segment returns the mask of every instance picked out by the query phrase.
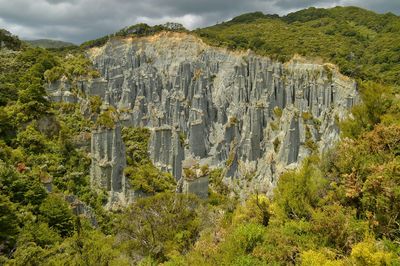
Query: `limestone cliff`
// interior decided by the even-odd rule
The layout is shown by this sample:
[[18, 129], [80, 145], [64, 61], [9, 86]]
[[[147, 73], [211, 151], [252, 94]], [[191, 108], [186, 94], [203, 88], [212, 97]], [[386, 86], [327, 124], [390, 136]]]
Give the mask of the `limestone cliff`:
[[[267, 192], [276, 184], [277, 178], [284, 169], [294, 167], [314, 149], [325, 150], [338, 139], [337, 121], [345, 117], [348, 109], [358, 100], [355, 82], [343, 76], [332, 66], [296, 60], [283, 64], [249, 52], [235, 52], [209, 46], [190, 34], [178, 33], [161, 33], [154, 36], [138, 38], [112, 39], [101, 47], [92, 48], [87, 54], [102, 77], [98, 79], [80, 81], [77, 86], [86, 96], [99, 95], [105, 103], [117, 107], [122, 125], [151, 128], [152, 132], [149, 151], [156, 166], [172, 173], [177, 179], [181, 179], [181, 161], [188, 158], [197, 158], [202, 164], [226, 168], [226, 182], [239, 191], [257, 190]], [[121, 182], [125, 182], [121, 169], [124, 165], [123, 146], [118, 128], [112, 132], [94, 132], [92, 142], [93, 163], [92, 172], [92, 181], [114, 192], [120, 192]], [[60, 82], [50, 86], [49, 91], [55, 100], [68, 99], [68, 83]], [[110, 170], [102, 165], [102, 160], [113, 165]], [[106, 157], [102, 153], [105, 149], [112, 153]]]

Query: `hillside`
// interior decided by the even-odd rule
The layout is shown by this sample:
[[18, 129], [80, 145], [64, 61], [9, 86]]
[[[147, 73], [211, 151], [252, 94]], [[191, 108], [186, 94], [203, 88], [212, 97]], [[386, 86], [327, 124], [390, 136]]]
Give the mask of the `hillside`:
[[330, 9], [306, 9], [282, 17], [258, 12], [241, 15], [227, 22], [191, 32], [176, 23], [152, 26], [138, 24], [70, 49], [45, 49], [26, 45], [7, 31], [1, 30], [0, 69], [0, 265], [312, 265], [400, 265], [400, 96], [398, 92], [400, 18], [392, 14], [380, 14], [354, 7], [337, 7]]
[[[237, 50], [245, 50], [250, 49], [261, 55], [268, 56], [283, 62], [290, 60], [296, 54], [306, 57], [313, 61], [331, 62], [339, 66], [341, 72], [348, 76], [365, 80], [371, 80], [398, 85], [398, 77], [400, 73], [400, 57], [398, 52], [400, 48], [400, 17], [391, 13], [379, 14], [357, 7], [336, 7], [331, 9], [311, 8], [292, 13], [285, 16], [270, 15], [259, 12], [244, 14], [222, 23], [209, 27], [198, 29], [191, 32], [202, 38], [205, 42], [214, 46], [219, 46]], [[82, 48], [102, 45], [109, 39], [115, 37], [152, 35], [163, 30], [186, 31], [179, 27], [172, 28], [162, 25], [151, 27], [146, 24], [137, 24], [119, 31], [114, 34], [82, 43]]]
[[14, 36], [9, 32], [7, 30], [1, 29], [0, 30], [0, 50], [6, 48], [12, 50], [16, 50], [20, 49], [22, 44], [18, 37]]
[[54, 49], [67, 47], [76, 46], [75, 44], [68, 42], [61, 41], [57, 40], [45, 39], [40, 39], [36, 40], [23, 40], [27, 43], [34, 47], [46, 48], [46, 49], [50, 48], [54, 48]]
[[286, 15], [282, 17], [266, 15], [258, 12], [245, 14], [223, 23], [194, 31], [204, 40], [212, 45], [223, 46], [233, 49], [251, 49], [260, 54], [272, 56], [282, 61], [288, 61], [295, 53], [310, 58], [317, 58], [337, 64], [343, 74], [361, 79], [381, 81], [393, 84], [399, 84], [400, 64], [400, 17], [390, 13], [386, 14], [379, 14], [356, 7], [337, 7], [330, 9], [323, 9], [311, 8]]

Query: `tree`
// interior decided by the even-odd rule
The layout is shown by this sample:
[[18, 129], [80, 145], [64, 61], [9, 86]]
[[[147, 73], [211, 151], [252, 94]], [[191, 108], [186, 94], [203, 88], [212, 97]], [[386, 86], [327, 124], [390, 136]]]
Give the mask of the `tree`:
[[50, 102], [45, 98], [46, 92], [43, 86], [37, 81], [32, 82], [27, 88], [19, 91], [18, 101], [19, 105], [19, 111], [23, 113], [26, 117], [22, 122], [28, 121], [32, 119], [36, 119], [47, 113], [50, 107]]
[[122, 129], [122, 136], [126, 147], [127, 163], [128, 167], [125, 170], [125, 175], [130, 181], [134, 189], [149, 193], [171, 191], [175, 184], [174, 178], [168, 173], [164, 173], [155, 167], [150, 159], [148, 152], [148, 146], [150, 135], [150, 131], [146, 128], [128, 128], [126, 127]]
[[232, 219], [232, 224], [256, 223], [261, 225], [268, 226], [271, 215], [269, 208], [270, 206], [270, 200], [266, 196], [258, 194], [251, 196], [247, 199], [245, 203], [238, 206], [234, 212]]
[[280, 178], [277, 186], [274, 192], [274, 200], [277, 204], [284, 217], [281, 218], [300, 219], [310, 219], [313, 208], [317, 207], [318, 202], [323, 195], [326, 185], [326, 181], [322, 176], [321, 172], [315, 164], [315, 158], [308, 158], [303, 164], [301, 168], [297, 171], [289, 171], [283, 174]]
[[0, 190], [3, 195], [7, 195], [12, 202], [21, 204], [28, 205], [34, 209], [38, 207], [47, 196], [47, 194], [43, 186], [38, 179], [33, 178], [25, 174], [18, 173], [15, 168], [0, 161]]
[[263, 243], [265, 235], [265, 227], [259, 224], [249, 223], [247, 224], [243, 224], [234, 229], [232, 233], [228, 237], [224, 245], [228, 245], [224, 247], [230, 254], [233, 259], [236, 255], [247, 254], [251, 254], [255, 247], [260, 244]]
[[1, 255], [8, 251], [14, 244], [16, 239], [16, 235], [18, 234], [19, 230], [18, 223], [18, 219], [16, 215], [16, 209], [13, 203], [4, 195], [0, 194], [0, 229], [1, 227], [0, 234], [0, 255]]
[[33, 123], [26, 127], [25, 131], [21, 131], [17, 136], [17, 140], [18, 144], [24, 148], [28, 153], [33, 153], [35, 154], [42, 153], [46, 150], [47, 142], [45, 136], [35, 128], [35, 124]]
[[130, 179], [132, 186], [135, 190], [138, 190], [146, 193], [150, 193], [170, 191], [174, 188], [175, 181], [172, 175], [168, 173], [164, 173], [155, 167], [152, 163], [148, 163], [140, 166], [141, 167], [127, 167], [124, 172], [126, 176]]
[[198, 200], [194, 197], [182, 194], [165, 193], [161, 193], [151, 197], [139, 199], [135, 202], [123, 217], [118, 231], [120, 236], [127, 241], [133, 256], [145, 257], [150, 256], [160, 261], [165, 261], [169, 255], [175, 252], [182, 253], [187, 252], [197, 238], [200, 228], [201, 221], [196, 209], [199, 205]]
[[42, 265], [45, 260], [46, 255], [46, 250], [45, 250], [39, 246], [32, 242], [30, 242], [17, 248], [15, 252], [13, 254], [13, 259], [9, 261], [8, 262], [9, 265]]
[[72, 212], [68, 204], [60, 195], [54, 194], [50, 194], [47, 198], [41, 205], [39, 209], [40, 211], [40, 220], [45, 222], [49, 224], [50, 228], [54, 228], [62, 237], [68, 236], [72, 234], [74, 230], [74, 217]]
[[338, 204], [333, 205], [326, 205], [313, 211], [312, 214], [311, 224], [312, 226], [311, 231], [318, 236], [319, 240], [327, 247], [340, 250], [347, 254], [350, 252], [352, 246], [356, 243], [362, 241], [366, 233], [368, 233], [368, 222], [356, 219], [356, 211], [350, 208], [346, 208]]
[[353, 107], [352, 112], [353, 118], [342, 121], [340, 124], [343, 136], [353, 138], [357, 137], [364, 132], [372, 130], [375, 125], [381, 122], [381, 118], [389, 111], [393, 103], [393, 88], [385, 85], [373, 82], [364, 82], [359, 85], [362, 103]]
[[26, 224], [22, 230], [18, 238], [19, 245], [26, 243], [32, 242], [36, 243], [40, 247], [44, 248], [55, 245], [62, 240], [59, 234], [55, 231], [51, 229], [47, 223], [41, 222], [36, 223], [32, 222]]
[[43, 201], [47, 196], [47, 194], [42, 184], [37, 180], [35, 180], [28, 176], [20, 176], [11, 184], [10, 188], [11, 198], [14, 202], [17, 202], [23, 204], [31, 204], [32, 207], [36, 209]]
[[368, 237], [363, 241], [356, 244], [353, 248], [350, 256], [353, 263], [353, 265], [370, 265], [374, 266], [385, 265], [398, 265], [400, 262], [399, 258], [394, 254], [385, 250], [376, 242], [374, 238]]

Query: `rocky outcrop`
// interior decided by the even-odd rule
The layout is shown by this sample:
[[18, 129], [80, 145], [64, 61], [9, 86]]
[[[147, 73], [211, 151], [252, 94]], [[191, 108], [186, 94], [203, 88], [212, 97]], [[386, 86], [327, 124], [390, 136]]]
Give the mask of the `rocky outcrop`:
[[47, 86], [47, 91], [50, 97], [50, 101], [51, 100], [55, 102], [78, 103], [78, 99], [77, 95], [72, 92], [72, 87], [71, 82], [64, 78], [60, 79], [62, 80], [58, 80], [49, 84], [48, 88]]
[[100, 128], [92, 132], [91, 147], [91, 154], [92, 162], [90, 171], [92, 187], [103, 189], [110, 192], [110, 197], [109, 204], [117, 204], [121, 203], [123, 204], [129, 199], [126, 197], [127, 189], [127, 183], [123, 173], [126, 163], [125, 147], [121, 135], [121, 127], [117, 124], [114, 129], [102, 129]]
[[178, 183], [178, 193], [193, 194], [199, 197], [200, 198], [205, 199], [208, 197], [209, 177], [207, 176], [203, 176], [193, 179], [188, 179], [182, 178], [181, 182]]
[[85, 203], [80, 200], [74, 195], [65, 195], [65, 200], [69, 203], [71, 208], [74, 215], [78, 216], [82, 216], [88, 219], [93, 227], [98, 227], [98, 224], [94, 210], [89, 206]]
[[[338, 138], [337, 121], [345, 117], [348, 109], [358, 100], [354, 81], [343, 76], [331, 65], [317, 64], [294, 59], [285, 64], [247, 52], [235, 52], [220, 48], [210, 47], [194, 36], [182, 33], [161, 33], [154, 36], [139, 38], [113, 39], [103, 46], [90, 49], [88, 55], [103, 78], [78, 82], [78, 88], [86, 95], [99, 95], [106, 104], [114, 105], [119, 111], [121, 123], [125, 125], [153, 129], [149, 150], [153, 161], [159, 168], [173, 173], [178, 180], [181, 176], [181, 162], [186, 158], [194, 158], [211, 167], [226, 167], [226, 181], [240, 192], [245, 185], [247, 190], [270, 191], [275, 184], [280, 173], [289, 167], [294, 167], [314, 149], [322, 151], [330, 147]], [[121, 171], [124, 159], [122, 142], [118, 140], [118, 129], [111, 132], [93, 132], [92, 149], [93, 156], [92, 179], [95, 184], [113, 191], [120, 191], [123, 187], [124, 178]], [[65, 97], [66, 85], [59, 89], [51, 89], [55, 97]], [[253, 177], [250, 181], [240, 178], [250, 173]], [[236, 178], [238, 182], [229, 182]]]
[[169, 126], [154, 128], [151, 136], [149, 148], [152, 161], [159, 168], [164, 171], [171, 172], [178, 181], [181, 177], [182, 173], [182, 161], [184, 158], [184, 152], [182, 140], [179, 135], [179, 131], [174, 130]]
[[183, 161], [182, 164], [183, 173], [177, 184], [176, 193], [194, 194], [200, 198], [205, 199], [208, 197], [209, 181], [209, 170], [208, 165], [204, 165], [200, 167], [199, 162], [193, 159], [194, 158], [190, 158]]

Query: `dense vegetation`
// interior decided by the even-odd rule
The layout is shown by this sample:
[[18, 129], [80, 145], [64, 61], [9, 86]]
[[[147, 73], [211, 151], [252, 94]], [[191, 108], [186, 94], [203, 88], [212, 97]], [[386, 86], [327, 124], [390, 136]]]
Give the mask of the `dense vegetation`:
[[[66, 103], [54, 104], [47, 99], [44, 85], [49, 79], [49, 73], [61, 68], [62, 75], [68, 75], [72, 78], [91, 72], [87, 59], [78, 54], [69, 54], [67, 59], [65, 54], [50, 52], [42, 49], [25, 47], [21, 52], [0, 51], [1, 68], [0, 81], [0, 203], [1, 209], [0, 264], [3, 264], [6, 257], [14, 257], [16, 264], [27, 263], [36, 266], [42, 258], [46, 257], [50, 248], [62, 243], [64, 239], [75, 237], [76, 232], [87, 223], [81, 225], [73, 214], [70, 204], [65, 200], [68, 195], [75, 195], [94, 210], [101, 229], [105, 232], [109, 230], [108, 223], [112, 217], [103, 210], [104, 194], [100, 191], [89, 190], [89, 170], [90, 160], [84, 148], [77, 148], [79, 142], [90, 140], [90, 120], [82, 115], [78, 105]], [[20, 49], [14, 46], [9, 48]]]
[[311, 8], [292, 13], [282, 17], [275, 15], [265, 15], [260, 12], [245, 14], [235, 18], [230, 21], [206, 28], [196, 30], [195, 33], [211, 45], [223, 46], [233, 49], [251, 49], [260, 54], [271, 56], [282, 61], [287, 61], [297, 54], [313, 59], [320, 58], [338, 65], [342, 73], [351, 77], [395, 84], [399, 84], [400, 66], [400, 18], [393, 14], [379, 14], [356, 7], [337, 7], [329, 9], [323, 9]]
[[[66, 77], [74, 86], [77, 79], [97, 77], [98, 72], [92, 69], [90, 61], [78, 50], [64, 50], [54, 51], [17, 45], [0, 52], [0, 224], [0, 264], [19, 265], [23, 264], [32, 265], [52, 264], [61, 265], [68, 263], [75, 265], [105, 265], [112, 261], [117, 265], [127, 265], [132, 259], [121, 253], [129, 254], [125, 246], [132, 241], [125, 241], [121, 248], [112, 235], [123, 236], [125, 231], [140, 230], [129, 223], [131, 216], [130, 212], [123, 216], [105, 210], [106, 196], [102, 190], [94, 190], [89, 187], [89, 177], [90, 161], [88, 154], [88, 148], [90, 144], [90, 132], [93, 127], [113, 128], [114, 120], [107, 115], [116, 111], [102, 108], [100, 97], [92, 97], [88, 99], [89, 112], [83, 115], [79, 104], [67, 103], [53, 103], [46, 97], [45, 84]], [[152, 193], [173, 190], [174, 180], [171, 175], [161, 172], [151, 162], [147, 153], [149, 134], [147, 129], [124, 128], [123, 132], [126, 143], [128, 159], [127, 175], [132, 181], [133, 188], [146, 193]], [[186, 214], [182, 214], [182, 226], [176, 228], [174, 211], [176, 199], [172, 194], [161, 194], [146, 203], [146, 198], [136, 204], [151, 207], [155, 202], [165, 210], [167, 200], [171, 201], [170, 209], [165, 214], [171, 225], [167, 232], [159, 231], [160, 235], [165, 234], [155, 248], [179, 233], [182, 239], [178, 250], [187, 250], [198, 234], [198, 225], [192, 224], [192, 219], [198, 217], [196, 209], [189, 208]], [[90, 217], [74, 215], [73, 204], [67, 200], [74, 195], [95, 213], [95, 222], [91, 221]], [[185, 209], [187, 204], [199, 204], [195, 198], [181, 196], [183, 207], [179, 207], [178, 212]], [[191, 236], [191, 242], [185, 238], [189, 232]], [[193, 225], [193, 229], [188, 230], [188, 224]], [[83, 94], [75, 88], [74, 93]], [[141, 207], [139, 211], [147, 211]], [[128, 229], [121, 225], [129, 225]], [[173, 244], [167, 244], [173, 249]]]
[[17, 37], [12, 35], [11, 33], [6, 30], [2, 29], [0, 29], [0, 50], [3, 49], [7, 48], [5, 49], [17, 50], [21, 48], [22, 44], [22, 43]]
[[61, 48], [77, 46], [75, 44], [68, 42], [61, 41], [57, 40], [45, 39], [39, 39], [37, 40], [26, 40], [25, 42], [34, 47], [47, 48], [45, 49], [51, 48], [55, 48], [53, 49]]
[[[312, 57], [318, 56], [337, 63], [343, 72], [361, 79], [358, 85], [363, 103], [353, 108], [351, 118], [340, 123], [343, 139], [327, 154], [315, 154], [304, 162], [301, 168], [282, 175], [271, 199], [257, 193], [241, 203], [222, 181], [223, 169], [211, 169], [209, 199], [201, 200], [193, 196], [171, 193], [174, 181], [171, 176], [160, 171], [151, 162], [147, 150], [150, 135], [147, 129], [123, 128], [123, 136], [126, 147], [127, 165], [125, 172], [133, 188], [151, 195], [138, 200], [122, 212], [105, 211], [106, 196], [104, 191], [89, 188], [89, 173], [88, 142], [92, 127], [113, 128], [117, 113], [112, 107], [104, 108], [99, 97], [88, 98], [88, 111], [83, 115], [78, 104], [49, 102], [43, 85], [64, 77], [72, 81], [81, 78], [91, 78], [99, 75], [78, 49], [54, 51], [25, 47], [14, 37], [8, 42], [7, 51], [0, 50], [0, 264], [17, 265], [169, 265], [400, 265], [400, 100], [396, 89], [399, 67], [399, 18], [391, 14], [380, 15], [356, 8], [305, 9], [283, 17], [258, 13], [246, 14], [226, 23], [196, 31], [209, 42], [234, 48], [251, 48], [262, 54], [273, 54], [285, 60], [297, 53]], [[72, 194], [94, 211], [96, 223], [84, 215], [77, 215], [68, 199]], [[122, 36], [133, 34], [151, 34], [151, 29], [144, 25], [126, 29]], [[100, 44], [96, 40], [83, 47]]]
[[109, 39], [117, 37], [128, 37], [126, 36], [138, 37], [149, 36], [164, 31], [187, 32], [187, 31], [181, 24], [175, 23], [168, 23], [161, 25], [150, 26], [144, 23], [140, 23], [122, 29], [115, 33], [101, 37], [97, 39], [84, 42], [81, 46], [81, 48], [86, 49], [92, 47], [104, 45]]

